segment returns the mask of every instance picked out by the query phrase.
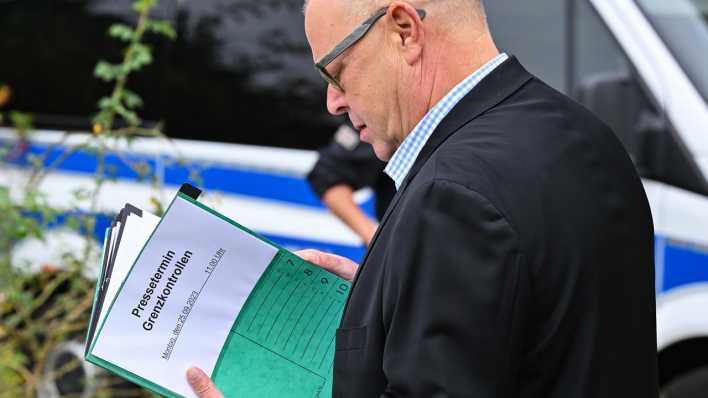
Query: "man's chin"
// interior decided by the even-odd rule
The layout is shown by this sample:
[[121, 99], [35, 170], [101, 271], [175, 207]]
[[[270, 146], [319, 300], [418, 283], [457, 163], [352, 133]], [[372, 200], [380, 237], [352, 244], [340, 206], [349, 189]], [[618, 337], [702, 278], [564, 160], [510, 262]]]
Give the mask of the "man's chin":
[[374, 144], [372, 144], [376, 157], [382, 161], [387, 162], [389, 161], [393, 154], [393, 151], [387, 146], [383, 146]]
[[392, 157], [393, 153], [389, 145], [374, 139], [370, 134], [370, 130], [366, 127], [360, 130], [359, 135], [360, 141], [368, 143], [372, 146], [377, 158], [385, 162], [386, 162]]

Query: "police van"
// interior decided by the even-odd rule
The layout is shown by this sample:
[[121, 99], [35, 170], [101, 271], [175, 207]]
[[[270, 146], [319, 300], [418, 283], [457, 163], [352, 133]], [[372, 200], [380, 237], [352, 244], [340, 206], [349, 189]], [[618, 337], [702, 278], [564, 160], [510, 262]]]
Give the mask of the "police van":
[[[278, 243], [291, 248], [312, 247], [359, 259], [365, 250], [358, 238], [324, 208], [303, 179], [318, 157], [314, 149], [325, 145], [342, 121], [325, 114], [324, 86], [314, 71], [302, 26], [301, 1], [216, 0], [190, 1], [162, 0], [155, 16], [172, 21], [179, 33], [175, 41], [154, 40], [155, 63], [131, 80], [131, 88], [146, 99], [141, 113], [147, 124], [162, 122], [173, 143], [145, 138], [114, 146], [106, 161], [114, 167], [116, 180], [105, 185], [99, 200], [103, 214], [97, 232], [126, 201], [149, 210], [155, 189], [122, 163], [124, 158], [149, 164], [158, 184], [157, 198], [166, 203], [180, 184], [190, 178], [207, 192], [206, 200], [223, 212]], [[655, 258], [659, 368], [662, 397], [702, 398], [708, 390], [708, 0], [538, 0], [531, 2], [496, 0], [486, 2], [490, 24], [500, 49], [517, 56], [532, 73], [587, 106], [614, 129], [636, 165], [651, 204], [656, 235]], [[28, 155], [51, 151], [48, 162], [61, 156], [71, 145], [86, 141], [96, 100], [109, 89], [91, 76], [96, 57], [115, 58], [121, 49], [103, 34], [111, 23], [133, 19], [129, 0], [88, 0], [38, 1], [0, 0], [0, 80], [13, 94], [6, 107], [33, 113], [36, 130], [28, 142], [19, 142], [10, 128], [0, 129], [0, 140], [16, 143], [11, 165], [0, 170], [0, 185], [18, 187], [27, 177]], [[97, 159], [84, 151], [69, 156], [41, 185], [57, 207], [68, 207], [77, 188], [90, 186]], [[59, 225], [42, 245], [72, 245], [72, 235]], [[374, 198], [369, 190], [361, 190], [355, 197], [372, 215]], [[17, 256], [31, 258], [40, 242], [20, 244]]]

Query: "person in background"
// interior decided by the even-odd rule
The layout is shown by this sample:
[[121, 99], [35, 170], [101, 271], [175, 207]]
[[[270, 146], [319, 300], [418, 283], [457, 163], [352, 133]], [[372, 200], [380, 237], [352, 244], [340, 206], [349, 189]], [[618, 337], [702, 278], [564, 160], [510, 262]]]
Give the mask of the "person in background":
[[336, 132], [330, 144], [319, 151], [319, 158], [307, 177], [309, 184], [325, 205], [342, 221], [360, 237], [365, 244], [369, 244], [377, 228], [377, 223], [368, 217], [355, 201], [353, 195], [354, 191], [364, 187], [371, 187], [375, 195], [376, 219], [381, 220], [395, 191], [393, 182], [383, 171], [386, 163], [377, 158], [370, 144], [360, 141], [358, 133], [346, 125], [342, 125]]

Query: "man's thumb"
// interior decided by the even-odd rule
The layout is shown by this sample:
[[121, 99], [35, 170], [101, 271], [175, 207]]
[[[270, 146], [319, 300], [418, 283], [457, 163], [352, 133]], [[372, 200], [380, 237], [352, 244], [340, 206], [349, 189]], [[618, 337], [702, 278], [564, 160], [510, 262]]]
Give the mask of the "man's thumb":
[[187, 379], [192, 389], [199, 398], [223, 398], [223, 395], [218, 391], [216, 387], [207, 375], [200, 369], [195, 367], [192, 367], [187, 370]]

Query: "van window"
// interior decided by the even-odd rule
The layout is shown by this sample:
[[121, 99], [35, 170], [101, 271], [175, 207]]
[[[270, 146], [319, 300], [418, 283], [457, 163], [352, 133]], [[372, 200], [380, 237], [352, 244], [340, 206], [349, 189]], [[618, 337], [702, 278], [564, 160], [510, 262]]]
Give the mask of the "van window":
[[662, 39], [679, 63], [704, 99], [708, 103], [708, 54], [708, 0], [676, 0], [668, 2], [663, 0], [638, 0], [637, 2]]
[[677, 187], [708, 195], [705, 181], [689, 152], [663, 112], [660, 105], [661, 101], [651, 95], [631, 63], [609, 30], [588, 0], [572, 0], [571, 24], [574, 28], [571, 34], [572, 61], [569, 66], [569, 93], [594, 112], [612, 128], [626, 148], [642, 177], [658, 180]]

